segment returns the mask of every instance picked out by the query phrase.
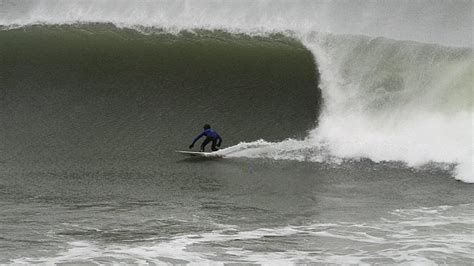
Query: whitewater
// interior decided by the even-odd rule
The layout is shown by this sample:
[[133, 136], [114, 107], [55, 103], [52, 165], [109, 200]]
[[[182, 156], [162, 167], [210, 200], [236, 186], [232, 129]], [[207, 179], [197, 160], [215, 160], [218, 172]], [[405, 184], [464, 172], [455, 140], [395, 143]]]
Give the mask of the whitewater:
[[[368, 158], [374, 161], [402, 161], [412, 168], [434, 163], [444, 168], [455, 164], [454, 177], [465, 182], [474, 182], [473, 167], [473, 115], [472, 94], [473, 76], [472, 49], [472, 19], [469, 1], [461, 1], [452, 6], [441, 1], [406, 1], [386, 2], [346, 1], [322, 2], [302, 1], [297, 5], [289, 1], [230, 1], [223, 3], [211, 1], [140, 1], [132, 4], [126, 1], [2, 1], [3, 8], [0, 23], [4, 29], [40, 24], [59, 25], [81, 23], [112, 23], [116, 26], [135, 29], [145, 33], [160, 31], [178, 33], [183, 30], [221, 30], [252, 35], [267, 35], [273, 33], [284, 33], [301, 41], [312, 53], [322, 80], [319, 85], [323, 95], [324, 106], [316, 127], [309, 132], [305, 140], [299, 141], [241, 143], [241, 148], [252, 146], [252, 150], [242, 151], [232, 156], [263, 157], [317, 161], [329, 156], [344, 159]], [[394, 11], [398, 14], [385, 21], [384, 17]]]

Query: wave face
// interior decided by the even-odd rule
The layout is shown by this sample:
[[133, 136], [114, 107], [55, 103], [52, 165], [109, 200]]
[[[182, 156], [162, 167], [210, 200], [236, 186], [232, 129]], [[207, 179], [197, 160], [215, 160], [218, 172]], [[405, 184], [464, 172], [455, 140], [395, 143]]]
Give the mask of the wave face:
[[[323, 108], [320, 117], [312, 122], [317, 125], [303, 141], [291, 140], [276, 142], [263, 141], [243, 143], [228, 150], [233, 156], [264, 157], [313, 161], [331, 158], [369, 158], [375, 161], [402, 161], [411, 166], [420, 166], [432, 163], [455, 164], [454, 176], [464, 181], [473, 183], [472, 100], [473, 69], [472, 56], [472, 1], [459, 1], [454, 4], [441, 1], [404, 1], [369, 3], [356, 1], [325, 2], [303, 1], [297, 3], [284, 1], [225, 1], [221, 2], [165, 1], [144, 1], [131, 3], [127, 1], [51, 1], [19, 2], [7, 1], [0, 23], [4, 28], [21, 27], [34, 24], [112, 23], [120, 27], [137, 29], [143, 32], [159, 30], [176, 33], [184, 29], [222, 30], [227, 32], [260, 35], [282, 32], [299, 40], [313, 55], [318, 70], [307, 70], [289, 83], [319, 72], [321, 80], [318, 86], [322, 92]], [[292, 94], [289, 90], [265, 90], [262, 95], [273, 95], [266, 102], [278, 99], [283, 102]], [[283, 76], [285, 72], [269, 72], [260, 81]], [[313, 100], [314, 106], [306, 109], [314, 114], [318, 108], [318, 100]], [[313, 77], [304, 84], [315, 84]], [[296, 64], [284, 67], [286, 72]], [[317, 85], [313, 99], [317, 99]], [[233, 124], [241, 126], [240, 121]]]
[[253, 37], [217, 32], [183, 32], [177, 35], [163, 34], [144, 35], [133, 30], [119, 29], [107, 24], [66, 26], [35, 26], [0, 32], [2, 71], [0, 118], [2, 122], [1, 138], [2, 161], [22, 164], [58, 164], [60, 168], [73, 164], [87, 165], [94, 163], [105, 165], [111, 164], [154, 165], [158, 156], [165, 163], [173, 150], [186, 148], [205, 123], [213, 124], [223, 136], [225, 145], [232, 145], [244, 140], [250, 141], [262, 138], [278, 141], [290, 136], [303, 138], [309, 128], [314, 127], [319, 113], [320, 92], [316, 89], [318, 76], [312, 55], [301, 43], [283, 36]]

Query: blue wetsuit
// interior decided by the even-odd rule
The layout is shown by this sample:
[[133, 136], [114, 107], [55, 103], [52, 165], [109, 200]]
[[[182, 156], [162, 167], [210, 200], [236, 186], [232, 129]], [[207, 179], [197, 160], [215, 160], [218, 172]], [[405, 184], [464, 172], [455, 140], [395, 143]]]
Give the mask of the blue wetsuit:
[[217, 151], [219, 146], [221, 145], [222, 139], [219, 134], [215, 131], [211, 129], [207, 129], [202, 132], [202, 133], [195, 137], [190, 147], [192, 147], [195, 143], [197, 141], [202, 137], [205, 136], [206, 138], [202, 144], [201, 145], [201, 152], [204, 152], [204, 149], [206, 145], [210, 142], [212, 142], [211, 150], [213, 151]]

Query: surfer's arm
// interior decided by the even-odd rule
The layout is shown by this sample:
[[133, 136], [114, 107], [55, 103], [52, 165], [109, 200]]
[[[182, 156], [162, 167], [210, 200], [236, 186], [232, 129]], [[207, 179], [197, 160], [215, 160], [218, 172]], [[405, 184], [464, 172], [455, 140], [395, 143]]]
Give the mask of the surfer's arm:
[[197, 141], [203, 136], [205, 135], [205, 132], [202, 132], [202, 133], [194, 138], [192, 144], [188, 147], [192, 148], [196, 142]]

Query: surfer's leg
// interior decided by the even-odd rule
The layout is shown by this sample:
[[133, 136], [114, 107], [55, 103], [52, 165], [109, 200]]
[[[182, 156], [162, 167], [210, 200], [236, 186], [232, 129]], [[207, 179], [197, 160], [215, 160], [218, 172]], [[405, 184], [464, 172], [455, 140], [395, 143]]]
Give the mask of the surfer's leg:
[[212, 143], [211, 148], [212, 151], [216, 151], [219, 150], [216, 146], [217, 142], [217, 139], [212, 139]]
[[205, 146], [212, 140], [213, 140], [212, 138], [208, 137], [203, 141], [202, 145], [201, 143], [201, 147], [200, 151], [203, 152], [205, 151]]

